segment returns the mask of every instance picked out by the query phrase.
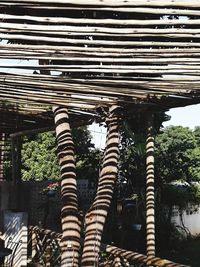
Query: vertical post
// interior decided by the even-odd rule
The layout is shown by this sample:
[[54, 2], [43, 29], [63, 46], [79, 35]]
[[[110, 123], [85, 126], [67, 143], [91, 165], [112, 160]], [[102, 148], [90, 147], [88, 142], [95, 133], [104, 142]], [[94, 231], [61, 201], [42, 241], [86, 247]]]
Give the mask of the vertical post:
[[147, 244], [146, 242], [147, 250], [147, 256], [149, 260], [147, 263], [147, 266], [151, 266], [151, 257], [155, 256], [155, 207], [154, 186], [154, 143], [153, 122], [153, 113], [148, 116], [147, 128], [146, 149], [146, 238]]
[[53, 107], [56, 129], [57, 146], [57, 150], [59, 161], [61, 173], [61, 189], [62, 205], [61, 218], [62, 228], [61, 251], [61, 267], [78, 267], [79, 265], [80, 236], [80, 224], [78, 212], [77, 187], [75, 168], [74, 148], [69, 121], [68, 111], [66, 108], [58, 107]]
[[21, 141], [21, 137], [20, 136], [18, 137], [13, 137], [11, 138], [12, 150], [12, 180], [15, 185], [21, 181], [21, 145], [22, 145]]
[[37, 251], [37, 235], [36, 230], [32, 229], [31, 231], [31, 235], [32, 243], [31, 242], [32, 246], [32, 256], [31, 254], [32, 260], [33, 260], [36, 255]]
[[[49, 65], [50, 64], [48, 59], [39, 59], [38, 62], [38, 64], [42, 66], [47, 65]], [[40, 74], [45, 75], [51, 75], [51, 72], [49, 70], [45, 69], [41, 69], [40, 72]]]
[[52, 255], [51, 246], [51, 241], [52, 240], [48, 239], [47, 239], [46, 243], [47, 241], [46, 252], [46, 265], [44, 266], [48, 267], [51, 267], [51, 253]]
[[20, 193], [21, 183], [21, 147], [22, 145], [21, 138], [20, 136], [18, 137], [13, 137], [11, 138], [12, 156], [12, 181], [14, 189], [13, 196], [11, 196], [12, 200], [12, 208], [18, 210], [20, 209], [21, 199]]
[[0, 133], [0, 181], [3, 181], [4, 179], [4, 162], [5, 146], [5, 135], [4, 133]]
[[103, 161], [98, 184], [97, 192], [93, 203], [88, 212], [86, 216], [85, 223], [85, 237], [83, 249], [82, 260], [81, 266], [88, 267], [94, 267], [99, 266], [98, 262], [100, 249], [100, 244], [104, 227], [108, 212], [110, 207], [118, 172], [119, 154], [120, 133], [119, 128], [120, 128], [121, 114], [121, 108], [118, 106], [111, 106], [109, 110], [108, 127], [106, 145]]

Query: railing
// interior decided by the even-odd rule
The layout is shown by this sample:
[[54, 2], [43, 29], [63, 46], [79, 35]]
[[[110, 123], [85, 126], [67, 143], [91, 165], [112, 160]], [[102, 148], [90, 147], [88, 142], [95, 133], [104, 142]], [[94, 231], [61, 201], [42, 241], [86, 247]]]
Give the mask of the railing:
[[44, 266], [51, 267], [49, 266], [58, 267], [60, 266], [60, 242], [61, 234], [56, 233], [52, 231], [40, 228], [36, 226], [35, 227], [31, 226], [29, 229], [30, 238], [29, 239], [29, 249], [31, 252], [30, 259], [31, 257], [31, 266]]
[[[31, 266], [35, 266], [60, 267], [60, 246], [61, 234], [54, 232], [50, 230], [40, 228], [36, 226], [35, 227], [31, 226], [29, 229], [30, 236], [29, 241], [29, 247], [31, 251]], [[99, 261], [99, 267], [119, 267], [140, 267], [147, 266], [147, 260], [150, 266], [161, 267], [188, 267], [190, 266], [183, 265], [169, 261], [170, 260], [162, 259], [157, 257], [153, 257], [149, 260], [146, 255], [140, 254], [132, 251], [128, 251], [111, 245], [101, 244], [101, 253]]]

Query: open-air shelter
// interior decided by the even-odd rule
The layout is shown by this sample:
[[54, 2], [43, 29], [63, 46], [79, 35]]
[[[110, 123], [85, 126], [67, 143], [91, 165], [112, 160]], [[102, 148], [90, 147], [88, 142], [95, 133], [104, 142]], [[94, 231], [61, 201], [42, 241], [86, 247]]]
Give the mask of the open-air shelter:
[[[66, 196], [72, 194], [65, 188], [70, 188], [68, 176], [73, 171], [64, 164], [72, 164], [73, 159], [70, 148], [71, 137], [65, 134], [70, 132], [70, 126], [74, 127], [104, 121], [107, 113], [109, 117], [108, 146], [112, 143], [114, 151], [108, 152], [117, 165], [117, 157], [119, 112], [116, 112], [116, 106], [123, 110], [123, 116], [129, 118], [136, 113], [145, 113], [149, 116], [147, 146], [147, 225], [152, 226], [147, 229], [147, 257], [149, 266], [156, 266], [150, 258], [155, 257], [153, 196], [153, 156], [152, 117], [154, 113], [172, 108], [200, 103], [200, 2], [196, 0], [123, 0], [2, 0], [0, 6], [0, 134], [3, 139], [8, 135], [12, 137], [13, 148], [19, 149], [19, 137], [26, 133], [48, 131], [56, 128], [61, 169], [64, 178], [62, 195]], [[63, 220], [63, 234], [65, 238], [62, 253], [67, 258], [62, 257], [62, 266], [78, 266], [76, 260], [73, 263], [69, 260], [75, 257], [66, 250], [70, 241], [78, 252], [79, 234], [73, 234], [72, 230], [78, 231], [77, 215], [70, 211], [78, 209], [75, 202], [70, 202], [63, 204], [66, 208]], [[88, 248], [91, 244], [92, 237], [88, 237], [81, 266], [97, 266], [96, 259]], [[76, 199], [76, 187], [75, 178], [72, 174], [71, 179], [74, 197]], [[70, 218], [76, 227], [71, 229], [66, 218]], [[105, 178], [102, 174], [101, 183], [108, 182], [110, 173]], [[117, 169], [113, 169], [110, 180], [115, 179]], [[65, 155], [71, 162], [61, 161]], [[15, 173], [14, 179], [19, 179], [19, 174]], [[97, 219], [94, 215], [94, 223], [98, 224]], [[162, 266], [180, 266], [178, 265], [158, 265]], [[109, 196], [107, 211], [110, 202]], [[106, 216], [106, 210], [102, 216]]]

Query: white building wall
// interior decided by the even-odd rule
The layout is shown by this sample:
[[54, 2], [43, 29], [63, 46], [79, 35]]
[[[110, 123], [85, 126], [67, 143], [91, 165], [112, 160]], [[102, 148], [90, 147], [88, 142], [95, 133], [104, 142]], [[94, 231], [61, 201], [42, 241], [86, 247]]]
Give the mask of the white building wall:
[[[182, 215], [184, 225], [189, 231], [192, 235], [196, 235], [200, 234], [200, 206], [189, 206], [187, 210], [183, 212], [183, 217]], [[173, 210], [172, 222], [178, 225], [178, 226], [182, 226], [181, 218], [177, 208], [175, 206]]]

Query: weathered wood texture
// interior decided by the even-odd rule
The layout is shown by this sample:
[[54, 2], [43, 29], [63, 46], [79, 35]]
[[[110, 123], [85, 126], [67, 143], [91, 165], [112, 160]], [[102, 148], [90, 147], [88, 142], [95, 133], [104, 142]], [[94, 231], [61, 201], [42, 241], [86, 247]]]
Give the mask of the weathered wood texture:
[[151, 262], [151, 258], [156, 256], [155, 255], [156, 248], [155, 245], [155, 201], [154, 190], [155, 192], [154, 183], [154, 123], [153, 114], [149, 114], [147, 118], [146, 149], [146, 242], [147, 240], [146, 245], [147, 255], [148, 259], [147, 266], [152, 266]]
[[[166, 110], [170, 107], [187, 105], [200, 102], [199, 74], [200, 56], [200, 20], [199, 1], [161, 0], [116, 1], [108, 0], [103, 1], [79, 0], [49, 0], [3, 0], [0, 4], [0, 18], [1, 22], [0, 33], [2, 40], [0, 47], [0, 111], [9, 106], [9, 113], [12, 109], [19, 114], [25, 113], [37, 117], [50, 113], [52, 105], [66, 106], [70, 112], [83, 117], [83, 112], [89, 112], [91, 116], [96, 114], [96, 109], [101, 106], [106, 107], [120, 103], [128, 108], [140, 104]], [[0, 131], [5, 131], [5, 123], [0, 124]], [[47, 60], [48, 64], [40, 65], [41, 60]], [[9, 131], [12, 127], [7, 123]]]
[[167, 7], [171, 6], [180, 7], [189, 7], [187, 8], [196, 7], [200, 7], [200, 4], [198, 0], [195, 0], [188, 2], [188, 0], [181, 0], [183, 1], [177, 0], [165, 0], [167, 1], [159, 0], [138, 0], [137, 2], [133, 0], [126, 0], [128, 1], [119, 0], [115, 1], [111, 0], [107, 0], [103, 1], [99, 0], [92, 1], [94, 0], [83, 0], [85, 1], [79, 0], [28, 0], [12, 0], [14, 1], [8, 0], [3, 0], [2, 3], [12, 4], [16, 3], [33, 4], [60, 4], [71, 5], [69, 4], [75, 5], [79, 5], [84, 6], [84, 5], [88, 6], [92, 5], [101, 6], [158, 6]]
[[69, 123], [69, 119], [68, 110], [65, 108], [53, 107], [53, 113], [54, 111], [56, 130], [57, 148], [60, 168], [61, 170], [61, 185], [62, 207], [61, 216], [62, 228], [61, 251], [62, 249], [61, 258], [61, 267], [79, 267], [80, 240], [80, 223], [78, 215], [77, 183], [76, 178], [75, 167], [74, 150], [74, 146], [72, 138], [71, 131]]
[[[136, 252], [130, 251], [125, 250], [114, 246], [101, 243], [101, 250], [109, 254], [126, 259], [131, 262], [136, 263], [141, 263], [146, 264], [147, 262], [147, 256]], [[54, 232], [50, 230], [40, 228], [36, 226], [31, 226], [30, 229], [33, 235], [35, 233], [40, 233], [44, 235], [49, 239], [55, 239], [59, 241], [60, 241], [62, 235], [59, 233]], [[166, 259], [162, 259], [157, 257], [152, 257], [151, 261], [153, 266], [162, 267], [190, 267], [185, 265], [175, 263]]]
[[112, 106], [109, 110], [108, 126], [108, 130], [106, 144], [102, 166], [99, 179], [97, 192], [93, 203], [91, 207], [86, 215], [85, 224], [86, 225], [85, 232], [85, 236], [83, 250], [82, 261], [81, 266], [85, 266], [89, 267], [98, 266], [98, 262], [100, 250], [100, 244], [105, 223], [108, 211], [110, 207], [111, 202], [114, 189], [114, 186], [116, 182], [118, 169], [119, 151], [120, 133], [119, 135], [120, 121], [120, 114], [118, 106]]

